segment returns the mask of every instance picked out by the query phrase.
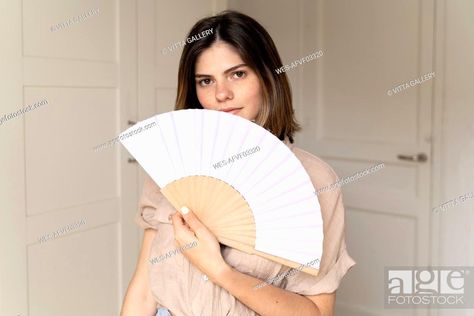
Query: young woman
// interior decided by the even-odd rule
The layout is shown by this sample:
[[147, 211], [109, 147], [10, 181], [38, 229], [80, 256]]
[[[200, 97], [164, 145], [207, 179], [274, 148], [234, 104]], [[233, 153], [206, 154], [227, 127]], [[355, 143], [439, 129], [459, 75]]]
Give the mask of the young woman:
[[[344, 235], [344, 211], [340, 189], [325, 191], [318, 196], [323, 218], [324, 241], [319, 273], [317, 277], [301, 272], [286, 274], [290, 268], [255, 255], [249, 255], [238, 250], [219, 244], [216, 238], [188, 208], [178, 213], [160, 192], [160, 188], [148, 177], [145, 182], [136, 221], [139, 226], [145, 229], [143, 244], [136, 271], [128, 289], [121, 315], [207, 315], [211, 316], [230, 315], [285, 315], [332, 315], [334, 310], [335, 292], [345, 274], [355, 263], [346, 250]], [[193, 108], [226, 111], [257, 123], [275, 135], [286, 144], [303, 164], [317, 190], [334, 184], [338, 179], [331, 167], [315, 156], [293, 145], [293, 134], [301, 128], [295, 120], [290, 88], [285, 73], [274, 71], [283, 65], [272, 39], [263, 27], [250, 17], [234, 11], [225, 11], [217, 15], [197, 21], [189, 33], [189, 37], [198, 34], [207, 35], [184, 46], [179, 66], [178, 89], [175, 110]], [[179, 248], [184, 249], [169, 256], [162, 255]], [[271, 284], [260, 286], [267, 280], [272, 280]]]

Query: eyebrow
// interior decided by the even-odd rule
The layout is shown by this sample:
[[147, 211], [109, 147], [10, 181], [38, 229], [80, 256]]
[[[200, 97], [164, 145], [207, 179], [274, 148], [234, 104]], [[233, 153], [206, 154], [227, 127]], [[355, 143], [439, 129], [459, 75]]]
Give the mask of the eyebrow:
[[[226, 74], [233, 71], [234, 70], [243, 66], [247, 66], [247, 64], [243, 63], [238, 65], [237, 65], [230, 68], [224, 71], [224, 74]], [[195, 78], [204, 77], [211, 77], [211, 75], [203, 74], [195, 74]]]

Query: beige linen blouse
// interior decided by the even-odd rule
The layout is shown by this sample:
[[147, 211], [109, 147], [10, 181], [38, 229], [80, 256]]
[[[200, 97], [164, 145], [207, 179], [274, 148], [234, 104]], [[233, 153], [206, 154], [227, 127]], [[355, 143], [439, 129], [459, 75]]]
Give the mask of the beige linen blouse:
[[[222, 256], [227, 263], [237, 270], [265, 281], [271, 279], [273, 285], [289, 291], [305, 295], [314, 295], [322, 293], [332, 293], [337, 289], [344, 275], [355, 263], [346, 250], [344, 231], [344, 209], [341, 190], [337, 188], [329, 190], [322, 190], [318, 196], [322, 214], [324, 239], [323, 250], [318, 277], [300, 271], [287, 277], [281, 278], [290, 268], [256, 255], [250, 255], [236, 249], [221, 245]], [[209, 280], [179, 252], [162, 260], [148, 263], [149, 282], [153, 296], [157, 302], [157, 308], [162, 306], [168, 308], [172, 315], [200, 315], [213, 316], [236, 315], [243, 316], [258, 315], [224, 289]], [[134, 221], [143, 229], [151, 228], [158, 231], [151, 245], [150, 261], [178, 248], [174, 240], [174, 232], [172, 224], [168, 217], [176, 211], [166, 198], [161, 194], [160, 189], [151, 178], [147, 176], [139, 203], [139, 210]], [[302, 163], [317, 191], [336, 182], [339, 178], [330, 166], [314, 155], [295, 146], [286, 138], [284, 142]]]

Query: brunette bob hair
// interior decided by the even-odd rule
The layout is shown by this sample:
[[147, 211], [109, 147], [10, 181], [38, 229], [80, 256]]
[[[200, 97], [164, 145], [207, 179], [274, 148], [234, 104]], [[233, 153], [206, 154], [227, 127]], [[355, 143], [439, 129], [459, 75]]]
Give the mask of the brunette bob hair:
[[[179, 65], [177, 95], [176, 99], [175, 110], [188, 109], [204, 109], [197, 98], [195, 80], [195, 64], [199, 55], [217, 41], [222, 41], [234, 47], [238, 52], [241, 58], [258, 76], [263, 92], [263, 103], [257, 116], [255, 122], [272, 133], [283, 141], [287, 135], [290, 143], [294, 143], [293, 134], [302, 129], [296, 120], [292, 103], [291, 91], [287, 77], [285, 73], [277, 74], [275, 70], [283, 66], [275, 45], [267, 31], [254, 19], [244, 14], [229, 9], [214, 16], [204, 18], [198, 21], [191, 29], [187, 38], [197, 34], [212, 33], [207, 36], [184, 46]], [[207, 31], [212, 28], [212, 32]]]

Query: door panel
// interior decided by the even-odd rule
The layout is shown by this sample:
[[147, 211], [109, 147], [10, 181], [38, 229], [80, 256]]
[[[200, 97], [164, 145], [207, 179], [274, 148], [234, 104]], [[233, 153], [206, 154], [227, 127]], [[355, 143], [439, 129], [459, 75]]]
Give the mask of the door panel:
[[[13, 306], [0, 309], [4, 315], [117, 315], [121, 304], [120, 295], [122, 256], [120, 249], [121, 209], [124, 199], [119, 187], [131, 192], [136, 183], [121, 180], [119, 147], [107, 148], [97, 152], [92, 148], [115, 137], [121, 129], [122, 99], [119, 83], [124, 73], [119, 66], [119, 51], [118, 40], [120, 35], [117, 23], [120, 3], [116, 1], [40, 1], [25, 0], [16, 2], [19, 14], [15, 17], [21, 33], [13, 35], [22, 40], [17, 42], [5, 36], [6, 41], [17, 48], [18, 68], [10, 74], [18, 86], [18, 91], [12, 89], [6, 93], [18, 94], [19, 100], [14, 108], [2, 108], [0, 113], [7, 113], [42, 100], [49, 102], [14, 119], [11, 126], [21, 132], [14, 140], [25, 149], [9, 159], [21, 161], [14, 178], [24, 179], [24, 183], [12, 181], [16, 191], [23, 192], [24, 203], [8, 209], [16, 216], [8, 217], [11, 228], [6, 233], [13, 248], [21, 250], [26, 256], [16, 258], [16, 265], [6, 270], [2, 263], [1, 276], [7, 271], [16, 277], [26, 299], [20, 302], [18, 292], [15, 299], [0, 300]], [[53, 32], [51, 26], [82, 15], [92, 9], [98, 9], [97, 14]], [[12, 287], [2, 279], [2, 293]], [[127, 60], [123, 59], [121, 68], [125, 68]], [[86, 303], [77, 305], [78, 299]]]
[[117, 103], [115, 91], [110, 89], [84, 88], [42, 88], [32, 87], [25, 89], [25, 99], [27, 104], [31, 104], [47, 95], [48, 104], [37, 109], [25, 117], [25, 131], [27, 182], [27, 203], [29, 216], [77, 205], [94, 203], [101, 200], [118, 198], [116, 186], [118, 179], [117, 173], [116, 146], [105, 148], [96, 152], [92, 149], [114, 137], [116, 131]]
[[[384, 168], [342, 186], [346, 213], [346, 239], [349, 251], [357, 263], [338, 292], [339, 315], [357, 314], [374, 315], [427, 315], [427, 310], [384, 310], [384, 267], [397, 265], [410, 266], [421, 266], [430, 264], [430, 242], [429, 238], [430, 220], [431, 112], [431, 94], [433, 81], [428, 81], [389, 96], [386, 91], [432, 71], [433, 11], [433, 1], [337, 1], [320, 1], [318, 9], [321, 21], [317, 30], [320, 48], [325, 52], [315, 73], [319, 80], [316, 86], [306, 83], [304, 88], [318, 90], [314, 107], [305, 107], [308, 111], [305, 116], [315, 115], [314, 121], [301, 137], [306, 147], [331, 165], [342, 179], [384, 162]], [[399, 159], [399, 155], [411, 156], [422, 152], [429, 158], [425, 163]], [[360, 284], [364, 284], [364, 291], [360, 292]]]

